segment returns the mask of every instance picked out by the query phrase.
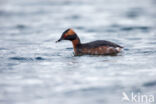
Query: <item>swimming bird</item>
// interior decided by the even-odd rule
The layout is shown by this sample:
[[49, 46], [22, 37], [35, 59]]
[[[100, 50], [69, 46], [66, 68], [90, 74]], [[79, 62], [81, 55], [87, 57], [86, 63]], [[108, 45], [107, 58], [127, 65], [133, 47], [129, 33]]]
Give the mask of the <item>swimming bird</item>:
[[66, 30], [62, 33], [62, 35], [58, 41], [55, 42], [60, 42], [62, 40], [70, 40], [72, 42], [75, 55], [113, 55], [119, 53], [123, 47], [119, 45], [109, 41], [103, 40], [97, 40], [92, 42], [86, 43], [81, 43], [80, 39], [76, 33], [73, 29], [70, 28]]

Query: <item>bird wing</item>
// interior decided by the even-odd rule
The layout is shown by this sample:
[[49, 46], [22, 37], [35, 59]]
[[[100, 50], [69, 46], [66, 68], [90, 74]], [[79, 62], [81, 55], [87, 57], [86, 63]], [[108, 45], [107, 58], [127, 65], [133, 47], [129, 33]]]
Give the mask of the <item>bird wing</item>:
[[87, 48], [95, 48], [101, 46], [108, 46], [113, 47], [117, 48], [115, 47], [123, 48], [123, 47], [112, 42], [103, 40], [99, 40], [91, 42], [83, 44], [82, 43], [82, 47]]

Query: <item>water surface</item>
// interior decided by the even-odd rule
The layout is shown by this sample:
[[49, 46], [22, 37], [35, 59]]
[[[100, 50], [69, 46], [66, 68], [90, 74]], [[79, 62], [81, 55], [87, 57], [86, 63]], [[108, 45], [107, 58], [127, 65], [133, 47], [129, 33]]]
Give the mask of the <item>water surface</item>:
[[[129, 94], [133, 92], [136, 93], [155, 95], [156, 97], [156, 63], [156, 15], [155, 0], [97, 0], [96, 1], [85, 0], [8, 0], [1, 0], [0, 3], [0, 90], [0, 103], [3, 104], [119, 104], [123, 103], [128, 104], [127, 102], [121, 102], [122, 92]], [[55, 42], [61, 35], [63, 31], [70, 27], [73, 28], [78, 34], [82, 43], [102, 39], [112, 41], [125, 47], [122, 53], [121, 53], [116, 56], [79, 56], [75, 57], [73, 54], [72, 44], [70, 42], [66, 41], [56, 44]]]

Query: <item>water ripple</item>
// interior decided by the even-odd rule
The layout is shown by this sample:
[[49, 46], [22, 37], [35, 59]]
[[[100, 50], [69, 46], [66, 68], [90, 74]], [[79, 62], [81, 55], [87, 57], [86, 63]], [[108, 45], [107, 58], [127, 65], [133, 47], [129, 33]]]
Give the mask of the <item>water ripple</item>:
[[147, 31], [151, 28], [150, 27], [144, 26], [128, 26], [130, 27], [126, 26], [128, 27], [121, 27], [120, 30], [125, 31], [129, 31], [138, 30]]
[[147, 82], [142, 85], [146, 87], [151, 87], [156, 86], [156, 81], [149, 81], [151, 82]]
[[22, 61], [31, 61], [40, 60], [38, 61], [42, 60], [46, 60], [44, 58], [40, 57], [31, 58], [29, 57], [12, 57], [8, 58], [11, 60]]

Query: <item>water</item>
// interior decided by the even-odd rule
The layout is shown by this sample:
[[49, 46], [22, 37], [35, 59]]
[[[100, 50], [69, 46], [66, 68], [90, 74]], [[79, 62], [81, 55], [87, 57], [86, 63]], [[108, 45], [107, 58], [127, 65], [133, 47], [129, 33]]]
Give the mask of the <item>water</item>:
[[[155, 0], [98, 0], [94, 1], [86, 0], [7, 0], [1, 0], [0, 3], [0, 103], [3, 104], [120, 104], [122, 103], [129, 104], [121, 101], [123, 91], [129, 95], [131, 93], [138, 93], [156, 96], [156, 50], [156, 4]], [[63, 31], [70, 27], [73, 28], [78, 34], [82, 42], [87, 42], [102, 39], [112, 41], [125, 47], [122, 53], [121, 53], [116, 56], [74, 56], [71, 42], [66, 41], [56, 44], [55, 42], [61, 35]]]

